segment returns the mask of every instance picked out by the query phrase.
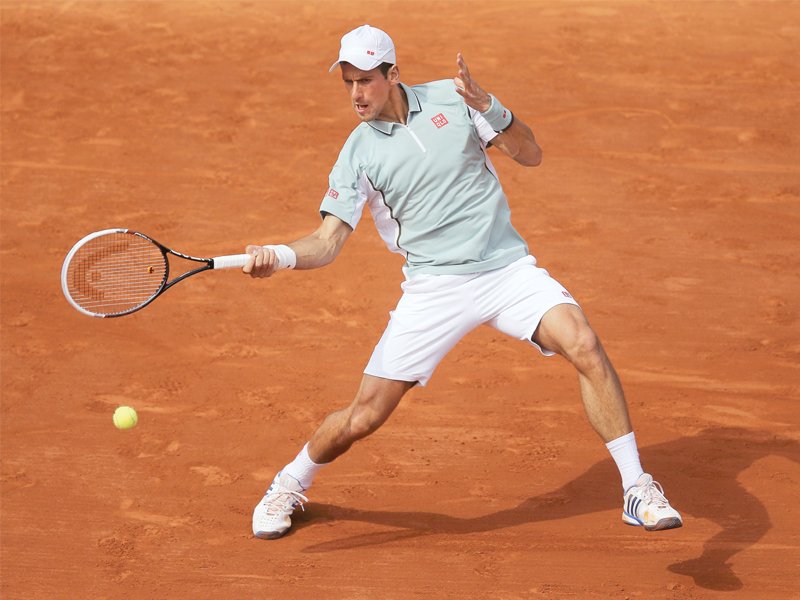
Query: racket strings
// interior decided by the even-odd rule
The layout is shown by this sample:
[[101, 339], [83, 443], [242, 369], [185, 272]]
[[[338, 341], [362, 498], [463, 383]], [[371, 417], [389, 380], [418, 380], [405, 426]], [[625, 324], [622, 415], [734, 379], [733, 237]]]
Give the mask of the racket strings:
[[166, 258], [159, 247], [146, 239], [129, 233], [113, 232], [90, 240], [76, 251], [70, 262], [67, 274], [68, 290], [73, 300], [84, 309], [97, 314], [108, 315], [129, 311], [147, 302], [159, 292], [166, 280], [168, 266]]

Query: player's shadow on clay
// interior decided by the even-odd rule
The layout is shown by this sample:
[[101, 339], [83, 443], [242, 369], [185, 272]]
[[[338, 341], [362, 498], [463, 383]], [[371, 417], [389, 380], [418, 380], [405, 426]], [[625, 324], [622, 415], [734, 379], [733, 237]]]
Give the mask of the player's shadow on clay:
[[[692, 519], [707, 519], [719, 526], [721, 531], [706, 541], [700, 557], [669, 565], [670, 571], [692, 577], [699, 587], [716, 590], [735, 590], [742, 587], [742, 582], [730, 567], [729, 558], [758, 542], [772, 526], [764, 504], [737, 482], [737, 475], [761, 458], [776, 455], [800, 462], [800, 443], [768, 433], [739, 428], [716, 428], [703, 431], [697, 435], [643, 448], [642, 454], [646, 468], [667, 481], [668, 496], [684, 517], [685, 527], [692, 527]], [[621, 510], [621, 495], [615, 494], [618, 475], [610, 459], [596, 464], [585, 473], [553, 492], [529, 498], [515, 507], [474, 518], [458, 518], [434, 512], [398, 512], [359, 510], [327, 504], [310, 504], [307, 512], [296, 515], [295, 530], [324, 521], [352, 520], [398, 528], [393, 530], [359, 535], [306, 547], [305, 552], [326, 552], [387, 543], [416, 537], [439, 534], [456, 535], [501, 529], [536, 522], [561, 519], [607, 510]], [[681, 535], [678, 530], [646, 534], [654, 536]]]

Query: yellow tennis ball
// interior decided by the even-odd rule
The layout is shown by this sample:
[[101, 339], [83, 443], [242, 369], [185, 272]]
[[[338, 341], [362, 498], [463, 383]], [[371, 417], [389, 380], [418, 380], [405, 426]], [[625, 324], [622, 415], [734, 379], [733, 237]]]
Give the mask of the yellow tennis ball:
[[132, 407], [126, 406], [119, 406], [115, 411], [113, 417], [113, 424], [119, 429], [129, 429], [135, 427], [138, 421], [138, 417], [136, 412]]

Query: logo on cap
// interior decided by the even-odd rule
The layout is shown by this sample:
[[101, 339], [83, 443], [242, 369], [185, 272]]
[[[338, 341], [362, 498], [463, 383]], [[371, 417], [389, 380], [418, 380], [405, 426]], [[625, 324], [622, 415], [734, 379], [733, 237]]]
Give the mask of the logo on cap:
[[375, 54], [375, 52], [370, 50], [368, 50], [366, 51], [368, 55], [374, 56]]

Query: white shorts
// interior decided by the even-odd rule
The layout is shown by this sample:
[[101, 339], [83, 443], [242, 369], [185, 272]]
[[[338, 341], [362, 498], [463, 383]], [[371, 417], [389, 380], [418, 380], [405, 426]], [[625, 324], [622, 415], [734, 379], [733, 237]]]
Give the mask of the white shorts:
[[532, 338], [544, 314], [558, 304], [577, 304], [568, 291], [543, 269], [537, 267], [534, 256], [526, 256], [503, 268], [485, 272], [465, 275], [416, 275], [402, 283], [403, 294], [395, 310], [390, 313], [390, 321], [374, 351], [364, 373], [382, 378], [426, 384], [442, 359], [465, 335], [480, 325], [485, 324], [515, 338], [529, 342], [547, 357], [555, 353], [537, 345]]

